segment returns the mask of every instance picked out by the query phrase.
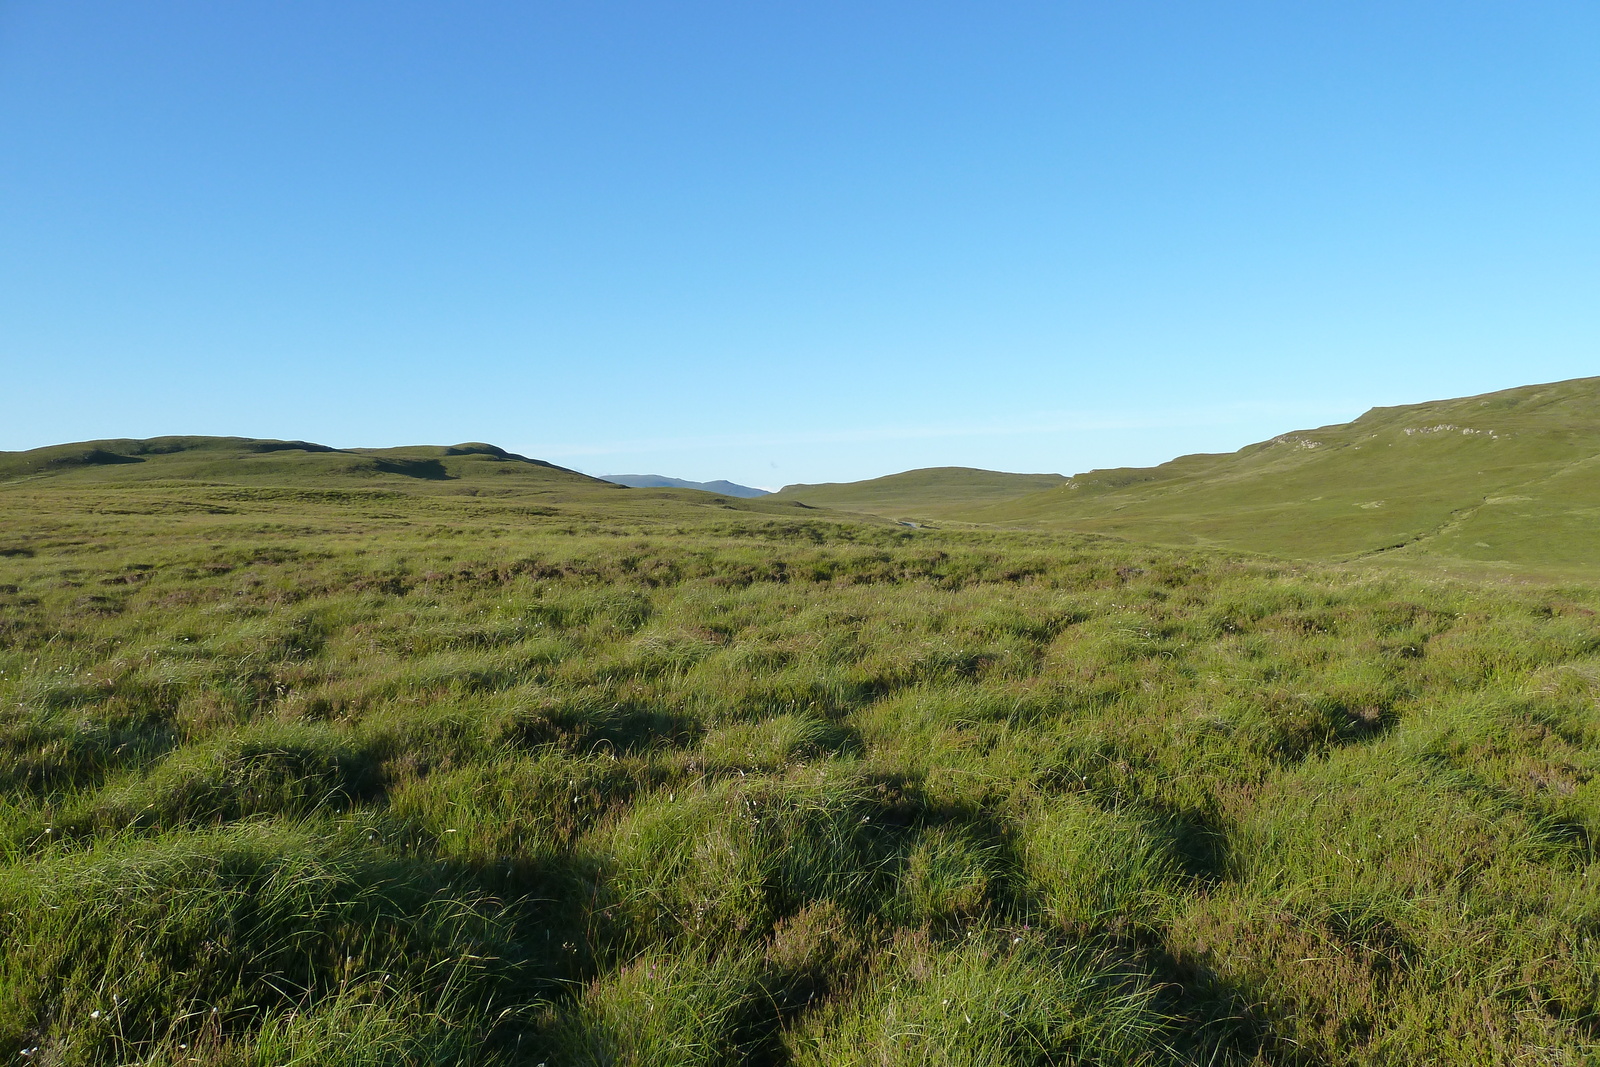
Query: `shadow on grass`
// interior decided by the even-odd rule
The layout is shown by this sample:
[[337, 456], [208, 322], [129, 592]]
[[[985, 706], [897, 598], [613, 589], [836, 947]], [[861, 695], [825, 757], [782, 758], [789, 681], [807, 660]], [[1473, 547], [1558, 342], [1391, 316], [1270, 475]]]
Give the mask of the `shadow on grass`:
[[198, 834], [184, 833], [51, 858], [0, 879], [0, 942], [5, 942], [11, 1001], [0, 1018], [0, 1048], [92, 1049], [86, 1063], [166, 1060], [158, 1052], [209, 1041], [215, 1049], [250, 1046], [267, 1030], [349, 999], [402, 1014], [404, 1041], [429, 1043], [448, 1033], [464, 1053], [503, 1030], [513, 1038], [522, 1006], [550, 996], [586, 973], [577, 896], [560, 890], [545, 900], [503, 900], [483, 892], [470, 873], [354, 840], [259, 823]]
[[518, 711], [503, 727], [500, 734], [501, 743], [529, 749], [551, 747], [574, 753], [608, 750], [619, 753], [632, 753], [665, 747], [676, 747], [691, 743], [699, 737], [703, 728], [692, 718], [684, 714], [654, 706], [623, 702], [551, 700], [538, 706]]
[[374, 468], [383, 472], [424, 480], [448, 480], [452, 478], [440, 460], [434, 459], [400, 459], [384, 458], [372, 461]]

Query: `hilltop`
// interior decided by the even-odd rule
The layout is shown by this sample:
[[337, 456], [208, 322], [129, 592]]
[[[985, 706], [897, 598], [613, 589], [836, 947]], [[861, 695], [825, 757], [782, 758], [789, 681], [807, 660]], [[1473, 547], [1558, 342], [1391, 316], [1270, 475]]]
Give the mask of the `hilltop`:
[[1017, 474], [962, 467], [938, 467], [914, 470], [875, 479], [849, 483], [792, 484], [782, 488], [772, 499], [801, 501], [807, 505], [895, 518], [935, 519], [953, 517], [977, 507], [1014, 499], [1037, 491], [1057, 488], [1068, 480], [1060, 474]]
[[493, 482], [604, 487], [607, 483], [554, 464], [512, 453], [493, 445], [476, 442], [447, 446], [417, 446], [341, 449], [313, 442], [231, 437], [171, 436], [146, 439], [109, 439], [51, 446], [26, 451], [0, 453], [0, 482], [44, 478], [70, 485], [170, 481], [234, 484], [347, 482], [353, 479], [375, 482]]

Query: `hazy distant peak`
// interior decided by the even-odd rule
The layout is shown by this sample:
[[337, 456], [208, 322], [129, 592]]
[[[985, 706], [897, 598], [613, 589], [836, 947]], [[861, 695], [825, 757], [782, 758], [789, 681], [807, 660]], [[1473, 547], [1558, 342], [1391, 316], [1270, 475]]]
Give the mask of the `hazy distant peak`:
[[741, 485], [725, 480], [699, 482], [652, 474], [610, 474], [599, 476], [605, 480], [633, 488], [688, 488], [742, 498], [753, 498], [769, 495], [767, 490]]

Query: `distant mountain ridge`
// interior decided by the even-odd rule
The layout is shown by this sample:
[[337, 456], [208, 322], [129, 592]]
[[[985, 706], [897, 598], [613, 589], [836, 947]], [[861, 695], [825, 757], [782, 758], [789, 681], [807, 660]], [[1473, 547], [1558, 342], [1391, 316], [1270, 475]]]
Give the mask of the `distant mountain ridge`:
[[699, 482], [651, 474], [609, 474], [601, 476], [604, 480], [632, 488], [686, 488], [743, 498], [754, 498], [772, 495], [769, 491], [722, 480]]

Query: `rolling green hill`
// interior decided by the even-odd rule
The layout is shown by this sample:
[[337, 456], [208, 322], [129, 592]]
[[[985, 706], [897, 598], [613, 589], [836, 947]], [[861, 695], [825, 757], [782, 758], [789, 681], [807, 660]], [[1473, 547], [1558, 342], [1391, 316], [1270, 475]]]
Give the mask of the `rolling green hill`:
[[1587, 378], [1430, 403], [1373, 409], [1353, 422], [1288, 433], [1229, 454], [1184, 456], [1157, 467], [1098, 470], [1074, 477], [1060, 487], [960, 513], [960, 518], [977, 522], [1047, 524], [1168, 544], [1211, 544], [1298, 558], [1343, 559], [1375, 555], [1568, 568], [1600, 564], [1600, 378]]
[[610, 483], [485, 444], [341, 450], [307, 442], [193, 437], [95, 441], [0, 455], [0, 484], [93, 488], [151, 483], [393, 488], [423, 493], [586, 499], [594, 494], [628, 493], [631, 507], [671, 508], [679, 503], [766, 511], [814, 507], [906, 520], [958, 521], [989, 525], [1059, 528], [1162, 544], [1215, 546], [1293, 558], [1445, 563], [1566, 573], [1600, 568], [1600, 378], [1587, 378], [1450, 400], [1374, 409], [1349, 423], [1287, 433], [1228, 454], [1191, 454], [1155, 467], [1097, 470], [1069, 478], [1053, 474], [1015, 474], [957, 467], [927, 468], [859, 482], [791, 485], [757, 503], [678, 489], [622, 489]]
[[1066, 484], [1067, 478], [1058, 474], [1015, 474], [960, 467], [940, 467], [914, 470], [875, 479], [850, 483], [797, 484], [786, 486], [771, 499], [799, 501], [814, 507], [823, 507], [900, 519], [913, 518], [936, 519], [949, 517], [982, 506], [999, 503]]
[[604, 482], [546, 462], [511, 453], [490, 444], [470, 443], [451, 446], [415, 446], [375, 449], [338, 449], [310, 442], [224, 437], [161, 437], [145, 440], [103, 440], [46, 447], [22, 452], [0, 453], [0, 482], [34, 478], [83, 485], [169, 481], [232, 484], [338, 484], [358, 480], [381, 484], [452, 483], [490, 483], [509, 488], [532, 485], [608, 487]]
[[0, 452], [0, 523], [31, 508], [62, 509], [82, 508], [99, 514], [163, 516], [174, 522], [184, 516], [232, 516], [231, 522], [247, 525], [286, 500], [359, 508], [420, 498], [431, 507], [448, 507], [449, 499], [470, 498], [479, 513], [517, 525], [534, 516], [571, 515], [587, 523], [598, 507], [611, 517], [646, 522], [685, 522], [708, 513], [749, 512], [791, 519], [805, 506], [793, 501], [770, 502], [680, 488], [629, 488], [483, 443], [436, 446], [338, 449], [316, 443], [228, 437], [164, 437], [145, 440], [117, 439], [60, 445], [20, 452]]

